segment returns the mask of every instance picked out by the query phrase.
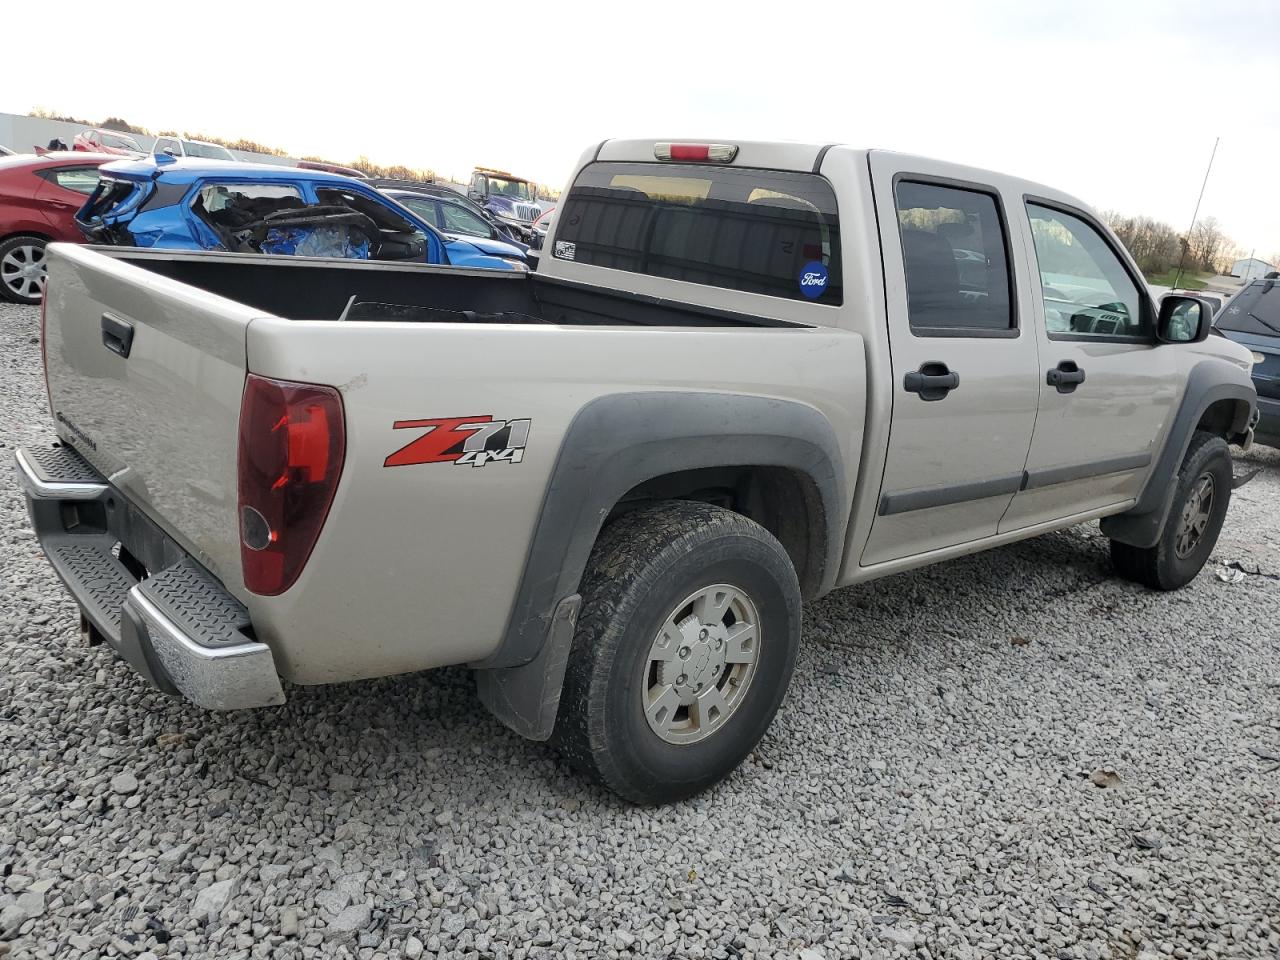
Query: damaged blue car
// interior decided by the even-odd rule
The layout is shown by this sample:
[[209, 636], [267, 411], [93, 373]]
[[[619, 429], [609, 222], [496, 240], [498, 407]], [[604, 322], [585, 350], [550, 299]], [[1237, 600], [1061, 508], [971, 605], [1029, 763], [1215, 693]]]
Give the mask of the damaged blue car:
[[484, 238], [446, 236], [410, 210], [358, 180], [335, 174], [274, 165], [158, 156], [112, 162], [100, 168], [98, 185], [75, 218], [89, 242], [147, 248], [202, 250], [424, 263], [511, 270], [526, 270], [523, 252], [510, 244]]

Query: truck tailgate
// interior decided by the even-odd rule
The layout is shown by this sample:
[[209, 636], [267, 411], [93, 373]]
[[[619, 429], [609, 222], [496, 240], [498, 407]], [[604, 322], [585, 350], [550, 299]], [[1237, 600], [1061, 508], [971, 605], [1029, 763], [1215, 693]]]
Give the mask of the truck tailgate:
[[243, 593], [236, 514], [237, 426], [246, 370], [246, 328], [253, 318], [263, 313], [79, 246], [56, 244], [49, 247], [45, 345], [51, 407], [61, 439], [72, 446], [128, 498], [237, 594]]

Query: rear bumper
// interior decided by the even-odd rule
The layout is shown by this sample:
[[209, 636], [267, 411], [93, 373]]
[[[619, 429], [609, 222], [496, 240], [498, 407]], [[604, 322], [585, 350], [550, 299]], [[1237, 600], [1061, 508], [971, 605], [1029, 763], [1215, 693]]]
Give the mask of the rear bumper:
[[282, 704], [285, 698], [270, 647], [254, 639], [247, 611], [218, 581], [66, 445], [20, 449], [14, 453], [18, 477], [24, 489], [34, 530], [50, 563], [74, 597], [93, 630], [155, 687], [211, 710], [226, 710]]

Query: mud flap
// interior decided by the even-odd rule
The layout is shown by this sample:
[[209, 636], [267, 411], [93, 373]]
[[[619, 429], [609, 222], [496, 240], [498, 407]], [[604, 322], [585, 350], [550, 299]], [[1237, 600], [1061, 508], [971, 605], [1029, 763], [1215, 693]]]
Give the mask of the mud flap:
[[542, 741], [549, 739], [554, 729], [566, 669], [581, 602], [580, 594], [574, 594], [561, 600], [555, 608], [546, 640], [537, 656], [529, 663], [513, 667], [479, 670], [475, 672], [478, 695], [489, 711], [506, 726], [527, 739]]

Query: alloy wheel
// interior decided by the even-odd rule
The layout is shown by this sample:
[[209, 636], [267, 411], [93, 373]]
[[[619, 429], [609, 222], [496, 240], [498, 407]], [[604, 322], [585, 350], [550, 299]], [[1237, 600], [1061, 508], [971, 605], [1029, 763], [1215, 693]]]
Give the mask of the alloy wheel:
[[39, 299], [42, 294], [45, 277], [45, 250], [42, 244], [25, 244], [10, 249], [0, 261], [0, 283], [4, 284], [5, 288], [17, 296], [29, 300]]

